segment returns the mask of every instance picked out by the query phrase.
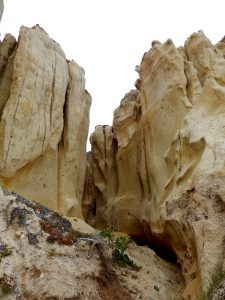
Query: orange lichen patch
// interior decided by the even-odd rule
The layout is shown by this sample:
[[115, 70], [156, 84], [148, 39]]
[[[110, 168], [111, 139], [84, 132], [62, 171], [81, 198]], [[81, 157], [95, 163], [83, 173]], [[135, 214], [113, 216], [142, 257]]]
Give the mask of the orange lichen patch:
[[67, 220], [63, 218], [59, 215], [59, 214], [55, 213], [53, 215], [47, 216], [40, 220], [41, 229], [48, 233], [50, 234], [47, 238], [47, 242], [51, 243], [58, 242], [58, 244], [65, 245], [72, 245], [76, 240], [75, 233], [74, 233], [70, 222]]

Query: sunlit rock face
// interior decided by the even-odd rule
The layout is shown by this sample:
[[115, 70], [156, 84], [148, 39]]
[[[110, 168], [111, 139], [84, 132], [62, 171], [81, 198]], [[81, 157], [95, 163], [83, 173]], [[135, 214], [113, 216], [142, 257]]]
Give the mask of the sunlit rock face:
[[85, 177], [86, 163], [86, 141], [88, 132], [91, 98], [85, 89], [84, 70], [73, 61], [67, 61], [61, 47], [47, 35], [45, 31], [37, 25], [32, 28], [21, 27], [18, 42], [10, 35], [6, 35], [0, 46], [0, 70], [1, 74], [0, 81], [0, 185], [20, 193], [29, 198], [40, 202], [67, 215], [74, 215], [81, 216], [81, 201]]
[[92, 165], [94, 200], [87, 215], [87, 220], [98, 227], [109, 226], [128, 233], [137, 238], [169, 247], [174, 251], [181, 266], [185, 282], [184, 299], [199, 299], [201, 292], [207, 290], [210, 278], [218, 266], [224, 263], [225, 247], [224, 243], [225, 209], [225, 70], [225, 44], [223, 40], [214, 46], [201, 31], [191, 35], [183, 47], [176, 48], [170, 39], [164, 43], [154, 42], [151, 49], [143, 56], [141, 64], [136, 68], [140, 77], [136, 83], [137, 90], [133, 90], [125, 96], [114, 113], [113, 128], [97, 126], [91, 138], [93, 156]]

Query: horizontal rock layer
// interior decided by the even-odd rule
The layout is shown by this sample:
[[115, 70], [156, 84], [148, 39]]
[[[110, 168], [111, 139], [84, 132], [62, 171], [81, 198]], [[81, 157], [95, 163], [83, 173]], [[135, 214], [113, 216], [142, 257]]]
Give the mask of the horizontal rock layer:
[[37, 25], [32, 28], [21, 27], [18, 42], [10, 35], [6, 35], [0, 46], [0, 161], [0, 185], [8, 188], [47, 205], [68, 215], [74, 215], [81, 216], [80, 202], [82, 198], [86, 166], [86, 156], [85, 152], [89, 121], [89, 113], [91, 98], [85, 89], [84, 70], [73, 61], [67, 61], [61, 47], [46, 34], [44, 30]]
[[[143, 56], [141, 64], [136, 68], [140, 76], [136, 83], [136, 89], [128, 93], [114, 112], [113, 126], [97, 126], [91, 138], [92, 148], [92, 163], [90, 169], [91, 195], [85, 195], [84, 203], [89, 203], [89, 209], [85, 205], [85, 213], [89, 223], [100, 228], [107, 226], [126, 232], [137, 239], [168, 247], [174, 251], [181, 266], [186, 287], [183, 294], [184, 299], [199, 299], [203, 291], [207, 290], [211, 277], [217, 271], [217, 265], [224, 265], [224, 241], [225, 235], [222, 229], [225, 224], [225, 176], [225, 145], [225, 44], [223, 40], [216, 45], [212, 44], [201, 31], [191, 35], [183, 47], [176, 48], [170, 39], [162, 44], [156, 41], [152, 43], [152, 48]], [[93, 199], [91, 204], [87, 200]]]

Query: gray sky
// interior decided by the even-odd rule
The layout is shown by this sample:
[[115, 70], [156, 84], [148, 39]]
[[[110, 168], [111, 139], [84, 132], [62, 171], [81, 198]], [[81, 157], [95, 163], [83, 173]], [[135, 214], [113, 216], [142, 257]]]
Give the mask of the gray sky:
[[75, 0], [4, 0], [5, 8], [0, 29], [2, 37], [9, 32], [17, 37], [21, 25], [30, 26], [37, 24], [44, 28], [50, 36], [59, 43], [69, 59], [73, 59], [86, 70], [86, 86], [92, 97], [90, 133], [98, 123], [103, 125], [112, 123], [113, 111], [118, 105], [124, 94], [131, 90], [138, 75], [134, 70], [136, 65], [140, 63], [141, 58], [144, 52], [149, 50], [152, 40], [156, 39], [162, 42], [169, 38], [173, 40], [176, 46], [181, 46], [193, 31], [203, 30], [213, 43], [219, 41], [225, 34], [224, 0], [205, 1], [201, 0], [190, 1], [174, 0], [154, 0]]

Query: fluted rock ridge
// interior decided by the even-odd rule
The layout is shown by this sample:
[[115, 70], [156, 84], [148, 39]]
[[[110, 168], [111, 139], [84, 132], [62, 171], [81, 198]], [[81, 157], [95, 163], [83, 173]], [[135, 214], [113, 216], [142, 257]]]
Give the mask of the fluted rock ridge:
[[76, 215], [81, 216], [80, 202], [82, 198], [86, 166], [85, 150], [89, 123], [89, 113], [91, 98], [85, 89], [84, 70], [73, 61], [67, 61], [64, 53], [59, 44], [52, 40], [40, 26], [36, 25], [32, 28], [21, 27], [18, 42], [10, 35], [6, 35], [0, 46], [0, 132], [0, 185], [20, 193], [27, 197], [45, 204], [68, 215]]

